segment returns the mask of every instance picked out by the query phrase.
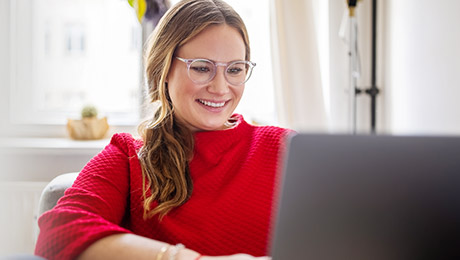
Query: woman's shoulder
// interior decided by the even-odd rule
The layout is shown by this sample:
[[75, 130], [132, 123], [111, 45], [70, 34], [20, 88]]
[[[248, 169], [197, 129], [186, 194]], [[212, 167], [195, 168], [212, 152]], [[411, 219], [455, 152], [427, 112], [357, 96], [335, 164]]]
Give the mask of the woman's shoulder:
[[254, 132], [258, 135], [265, 136], [279, 136], [283, 137], [292, 133], [294, 133], [294, 131], [290, 129], [279, 126], [269, 125], [251, 124], [252, 127]]
[[257, 140], [261, 140], [270, 139], [268, 140], [277, 139], [275, 140], [283, 139], [290, 134], [295, 131], [289, 129], [278, 126], [270, 125], [264, 125], [260, 123], [252, 121], [253, 120], [246, 121], [244, 117], [240, 114], [234, 114], [233, 116], [237, 121], [237, 130], [239, 127], [241, 133], [252, 136], [252, 138]]
[[128, 133], [115, 133], [112, 137], [110, 143], [110, 145], [116, 146], [117, 147], [121, 150], [128, 154], [132, 154], [139, 150], [142, 147], [143, 141], [132, 136], [132, 134]]
[[273, 126], [269, 125], [265, 126], [260, 126], [256, 125], [254, 126], [253, 127], [253, 137], [254, 139], [259, 141], [271, 143], [273, 142], [277, 144], [282, 143], [292, 134], [295, 132], [293, 130], [277, 126]]

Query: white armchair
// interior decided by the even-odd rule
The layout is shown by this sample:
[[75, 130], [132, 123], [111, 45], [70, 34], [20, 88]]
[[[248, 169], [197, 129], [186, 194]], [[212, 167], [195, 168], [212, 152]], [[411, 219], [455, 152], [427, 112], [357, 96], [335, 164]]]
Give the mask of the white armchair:
[[45, 212], [51, 209], [55, 206], [57, 202], [64, 194], [65, 190], [71, 186], [75, 180], [79, 173], [77, 172], [68, 173], [62, 174], [54, 178], [43, 190], [39, 200], [38, 215], [39, 217]]

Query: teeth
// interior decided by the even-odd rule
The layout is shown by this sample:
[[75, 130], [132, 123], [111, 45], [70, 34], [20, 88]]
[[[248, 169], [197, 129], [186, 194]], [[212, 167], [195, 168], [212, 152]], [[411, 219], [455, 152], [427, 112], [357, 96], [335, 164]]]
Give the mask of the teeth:
[[214, 108], [223, 107], [225, 104], [225, 102], [221, 102], [217, 103], [201, 100], [199, 100], [199, 102], [207, 106], [214, 107]]

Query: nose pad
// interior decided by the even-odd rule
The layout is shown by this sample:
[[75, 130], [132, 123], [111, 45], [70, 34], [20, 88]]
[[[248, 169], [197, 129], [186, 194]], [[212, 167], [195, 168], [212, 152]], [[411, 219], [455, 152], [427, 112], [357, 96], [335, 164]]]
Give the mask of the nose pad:
[[213, 79], [209, 82], [208, 91], [212, 93], [221, 95], [229, 92], [229, 85], [225, 77], [224, 72], [225, 68], [223, 67], [217, 69], [216, 74]]

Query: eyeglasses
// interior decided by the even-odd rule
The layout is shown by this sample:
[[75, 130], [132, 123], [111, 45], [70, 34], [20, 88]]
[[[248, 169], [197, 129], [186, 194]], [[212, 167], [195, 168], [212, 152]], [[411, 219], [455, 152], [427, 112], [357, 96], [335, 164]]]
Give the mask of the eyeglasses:
[[251, 76], [253, 67], [256, 66], [256, 63], [249, 61], [234, 61], [227, 63], [220, 63], [205, 59], [187, 59], [176, 57], [179, 60], [187, 64], [187, 69], [189, 78], [196, 84], [205, 84], [213, 80], [216, 74], [217, 66], [225, 67], [224, 74], [225, 78], [228, 83], [232, 85], [237, 86], [244, 84]]

